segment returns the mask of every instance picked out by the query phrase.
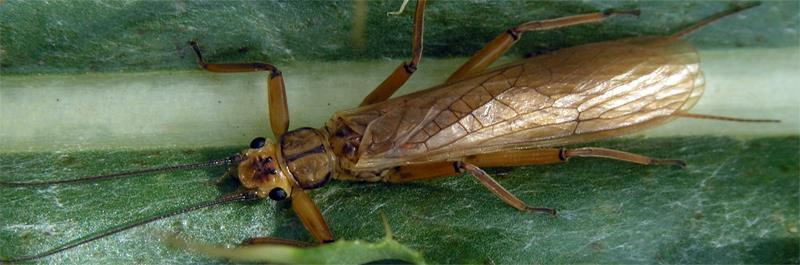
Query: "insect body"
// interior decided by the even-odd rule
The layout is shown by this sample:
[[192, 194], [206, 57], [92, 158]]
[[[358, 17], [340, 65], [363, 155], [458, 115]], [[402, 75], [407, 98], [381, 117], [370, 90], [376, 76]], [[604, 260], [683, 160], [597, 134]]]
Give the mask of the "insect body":
[[[416, 70], [421, 59], [424, 1], [418, 1], [414, 22], [413, 55], [411, 60], [402, 64], [355, 109], [338, 112], [320, 129], [302, 128], [289, 131], [289, 121], [282, 73], [273, 65], [262, 63], [238, 64], [209, 64], [203, 58], [198, 43], [191, 42], [201, 67], [213, 72], [268, 71], [270, 126], [278, 138], [276, 143], [260, 137], [253, 140], [247, 150], [228, 158], [195, 164], [62, 181], [58, 183], [87, 181], [159, 171], [236, 164], [242, 192], [186, 209], [195, 209], [229, 202], [270, 198], [274, 200], [291, 199], [292, 207], [310, 233], [320, 242], [329, 242], [334, 239], [320, 211], [305, 191], [322, 187], [332, 179], [399, 183], [468, 173], [505, 202], [519, 210], [555, 213], [555, 209], [531, 207], [505, 189], [480, 168], [485, 167], [559, 163], [574, 157], [601, 157], [648, 165], [685, 165], [681, 160], [663, 160], [606, 148], [587, 148], [567, 149], [560, 146], [627, 134], [683, 117], [760, 121], [686, 113], [702, 95], [705, 82], [694, 49], [679, 38], [706, 24], [754, 5], [738, 8], [716, 15], [672, 36], [634, 38], [590, 44], [561, 50], [489, 70], [485, 70], [526, 32], [599, 22], [616, 15], [638, 15], [638, 10], [611, 10], [550, 20], [527, 22], [502, 33], [469, 60], [442, 85], [393, 99], [388, 99]], [[40, 254], [8, 260], [21, 261], [47, 256], [126, 229], [187, 211], [183, 210], [126, 225]], [[4, 183], [8, 186], [50, 185], [55, 182]], [[250, 242], [281, 243], [286, 241], [269, 238], [256, 238]]]

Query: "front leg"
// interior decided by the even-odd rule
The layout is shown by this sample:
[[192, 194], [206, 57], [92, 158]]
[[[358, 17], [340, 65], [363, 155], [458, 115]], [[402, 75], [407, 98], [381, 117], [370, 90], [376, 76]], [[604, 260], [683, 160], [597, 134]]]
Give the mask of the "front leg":
[[284, 82], [282, 74], [275, 66], [265, 63], [242, 63], [220, 64], [210, 64], [205, 61], [201, 53], [198, 43], [192, 40], [190, 43], [197, 57], [198, 64], [210, 72], [227, 73], [249, 72], [258, 71], [269, 71], [270, 73], [268, 80], [268, 109], [270, 117], [270, 125], [275, 137], [278, 138], [288, 130], [289, 122], [289, 115]]
[[[292, 192], [291, 201], [292, 207], [304, 226], [311, 234], [318, 243], [329, 243], [334, 241], [332, 234], [319, 209], [305, 191], [299, 188], [294, 188]], [[283, 245], [295, 247], [310, 247], [318, 244], [272, 237], [256, 237], [245, 240], [241, 243], [244, 245], [256, 244], [271, 245]]]
[[299, 188], [293, 188], [291, 199], [292, 207], [306, 228], [318, 242], [325, 243], [333, 242], [333, 236], [319, 209], [312, 199], [307, 194], [305, 191]]

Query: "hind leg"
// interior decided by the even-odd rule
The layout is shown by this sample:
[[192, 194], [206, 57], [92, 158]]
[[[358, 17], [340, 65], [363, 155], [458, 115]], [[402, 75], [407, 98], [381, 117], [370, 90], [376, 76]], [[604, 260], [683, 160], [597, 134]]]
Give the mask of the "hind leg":
[[610, 16], [627, 14], [632, 15], [639, 15], [639, 10], [607, 10], [605, 11], [585, 14], [538, 21], [532, 21], [521, 24], [506, 31], [499, 35], [476, 53], [447, 79], [447, 82], [452, 82], [480, 73], [494, 62], [514, 45], [521, 37], [523, 32], [549, 30], [576, 25], [601, 22]]
[[385, 181], [393, 183], [401, 183], [452, 176], [457, 176], [465, 172], [470, 174], [499, 198], [511, 206], [522, 211], [542, 212], [555, 214], [555, 210], [551, 208], [542, 208], [530, 206], [515, 196], [502, 186], [480, 167], [502, 167], [532, 165], [552, 164], [565, 162], [574, 157], [590, 157], [605, 158], [645, 165], [660, 165], [685, 166], [685, 162], [678, 160], [657, 159], [637, 154], [606, 148], [585, 147], [572, 149], [562, 148], [550, 148], [517, 150], [467, 156], [458, 161], [446, 161], [412, 165], [398, 167], [394, 173], [386, 177]]

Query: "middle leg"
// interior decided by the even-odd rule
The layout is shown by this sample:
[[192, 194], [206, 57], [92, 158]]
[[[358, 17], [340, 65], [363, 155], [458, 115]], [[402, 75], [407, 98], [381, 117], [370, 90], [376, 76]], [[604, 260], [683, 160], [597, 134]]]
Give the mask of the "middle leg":
[[605, 11], [538, 21], [532, 21], [521, 24], [506, 31], [499, 35], [476, 53], [447, 79], [448, 83], [460, 80], [479, 73], [483, 71], [504, 54], [521, 38], [523, 32], [534, 31], [540, 31], [554, 29], [576, 25], [601, 22], [610, 16], [619, 15], [639, 15], [639, 10], [616, 10], [610, 9]]
[[404, 62], [394, 70], [391, 75], [386, 78], [382, 83], [363, 99], [359, 106], [365, 106], [384, 101], [392, 96], [404, 83], [408, 81], [411, 76], [416, 70], [422, 56], [424, 24], [424, 13], [426, 0], [419, 0], [416, 7], [413, 30], [412, 47], [412, 58], [410, 62]]
[[452, 162], [445, 161], [443, 162], [437, 162], [426, 164], [403, 166], [397, 169], [395, 173], [387, 178], [386, 181], [394, 183], [401, 183], [419, 180], [436, 178], [448, 176], [456, 176], [466, 172], [473, 176], [474, 178], [507, 204], [521, 211], [534, 212], [542, 212], [555, 215], [556, 209], [535, 207], [530, 206], [510, 192], [483, 170], [477, 166], [469, 163], [460, 161]]

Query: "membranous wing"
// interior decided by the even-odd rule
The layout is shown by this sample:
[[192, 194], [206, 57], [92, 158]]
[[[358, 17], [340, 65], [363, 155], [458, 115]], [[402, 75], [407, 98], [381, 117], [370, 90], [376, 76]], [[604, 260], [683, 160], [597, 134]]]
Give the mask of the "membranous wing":
[[569, 48], [529, 59], [521, 63], [502, 67], [456, 83], [444, 85], [351, 111], [337, 113], [336, 118], [356, 128], [363, 137], [359, 149], [359, 159], [355, 167], [362, 169], [375, 169], [407, 164], [456, 159], [469, 155], [507, 150], [564, 145], [629, 133], [668, 121], [673, 113], [691, 108], [703, 92], [704, 82], [696, 53], [689, 45], [679, 40], [659, 38], [634, 38]]

